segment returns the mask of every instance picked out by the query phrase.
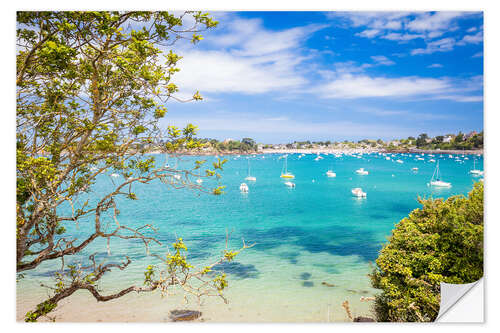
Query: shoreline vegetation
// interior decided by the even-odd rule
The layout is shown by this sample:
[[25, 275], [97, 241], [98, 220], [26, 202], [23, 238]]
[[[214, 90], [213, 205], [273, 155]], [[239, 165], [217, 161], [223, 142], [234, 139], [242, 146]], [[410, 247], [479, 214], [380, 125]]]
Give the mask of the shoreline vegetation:
[[[380, 149], [359, 148], [355, 149], [335, 148], [324, 148], [320, 149], [266, 149], [254, 151], [241, 152], [239, 151], [224, 151], [212, 150], [190, 151], [179, 151], [174, 153], [173, 155], [184, 156], [212, 156], [219, 155], [223, 156], [234, 155], [245, 155], [268, 154], [292, 154], [296, 153], [298, 154], [302, 153], [307, 154], [348, 154], [371, 153], [382, 153], [386, 154], [399, 153], [422, 154], [452, 154], [475, 155], [483, 155], [483, 149], [473, 150], [433, 150], [411, 149], [400, 149], [396, 150]], [[146, 151], [150, 154], [164, 154], [166, 151], [156, 150]]]
[[[214, 139], [198, 139], [201, 148], [195, 149], [177, 149], [173, 155], [240, 155], [280, 153], [285, 154], [289, 153], [320, 154], [347, 154], [370, 153], [399, 153], [422, 154], [454, 154], [471, 155], [476, 154], [483, 155], [483, 132], [472, 131], [466, 134], [460, 132], [456, 135], [452, 134], [442, 135], [431, 138], [426, 134], [421, 134], [416, 138], [411, 136], [405, 139], [384, 141], [380, 139], [376, 140], [366, 139], [355, 141], [345, 140], [341, 142], [333, 141], [296, 141], [284, 144], [269, 144], [257, 143], [253, 138], [244, 138], [240, 140], [228, 139], [221, 141]], [[156, 154], [166, 153], [168, 151], [161, 146], [150, 147], [144, 146], [133, 150], [134, 153], [141, 152]]]

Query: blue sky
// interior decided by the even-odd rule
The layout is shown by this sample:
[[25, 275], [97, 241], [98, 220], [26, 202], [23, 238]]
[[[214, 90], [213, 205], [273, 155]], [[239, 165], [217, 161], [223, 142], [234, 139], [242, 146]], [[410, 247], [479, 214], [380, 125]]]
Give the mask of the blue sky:
[[217, 12], [212, 14], [220, 23], [217, 29], [204, 33], [205, 40], [196, 45], [176, 44], [174, 50], [184, 57], [179, 63], [181, 70], [172, 80], [180, 87], [180, 97], [187, 97], [198, 89], [205, 99], [201, 102], [183, 103], [173, 102], [168, 105], [169, 113], [163, 123], [181, 126], [190, 122], [200, 127], [199, 136], [221, 139], [251, 137], [259, 142], [276, 143], [306, 140], [383, 139], [401, 138], [426, 133], [432, 136], [449, 133], [479, 131], [483, 129], [483, 15], [479, 12]]

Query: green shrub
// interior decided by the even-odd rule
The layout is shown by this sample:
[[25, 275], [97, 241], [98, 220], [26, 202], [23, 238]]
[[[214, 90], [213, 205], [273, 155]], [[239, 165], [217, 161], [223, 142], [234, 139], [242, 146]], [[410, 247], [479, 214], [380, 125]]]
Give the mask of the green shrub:
[[374, 311], [378, 321], [433, 321], [439, 312], [440, 300], [440, 282], [459, 284], [474, 282], [483, 276], [483, 182], [477, 182], [467, 196], [454, 196], [447, 199], [418, 199], [423, 207], [413, 211], [396, 225], [388, 242], [381, 251], [376, 261], [377, 266], [370, 275], [373, 287], [383, 290], [375, 299]]

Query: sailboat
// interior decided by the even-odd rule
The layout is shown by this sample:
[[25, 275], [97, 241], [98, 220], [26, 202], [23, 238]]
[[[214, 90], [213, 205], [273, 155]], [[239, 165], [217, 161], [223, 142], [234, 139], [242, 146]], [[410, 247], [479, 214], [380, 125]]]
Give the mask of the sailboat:
[[[176, 180], [180, 180], [181, 179], [181, 175], [177, 173], [173, 176]], [[178, 164], [178, 160], [176, 157], [174, 169], [177, 170]]]
[[282, 170], [281, 176], [279, 177], [284, 178], [288, 178], [292, 179], [296, 177], [292, 174], [293, 173], [288, 172], [287, 167], [287, 155], [285, 155], [284, 160], [285, 158], [284, 166]]
[[331, 165], [329, 169], [326, 173], [327, 177], [336, 177], [336, 173], [332, 171], [332, 169]]
[[470, 170], [470, 173], [474, 176], [480, 176], [484, 174], [484, 171], [478, 170], [475, 165], [476, 159], [474, 159], [474, 166], [473, 170]]
[[256, 181], [256, 177], [250, 175], [250, 163], [248, 157], [247, 159], [248, 165], [247, 178], [246, 176], [245, 180], [250, 181]]
[[430, 182], [428, 185], [432, 186], [441, 187], [451, 187], [451, 183], [440, 180], [439, 169], [439, 161], [438, 161], [434, 172]]

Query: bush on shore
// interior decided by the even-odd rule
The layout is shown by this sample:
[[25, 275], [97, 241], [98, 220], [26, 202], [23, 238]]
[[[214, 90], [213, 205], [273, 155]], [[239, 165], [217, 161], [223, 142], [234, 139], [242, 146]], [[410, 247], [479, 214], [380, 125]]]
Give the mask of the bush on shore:
[[413, 211], [396, 225], [388, 242], [382, 249], [376, 262], [377, 266], [370, 275], [373, 287], [383, 290], [375, 299], [374, 310], [377, 321], [413, 322], [418, 321], [433, 321], [438, 315], [440, 304], [440, 282], [459, 284], [477, 281], [483, 274], [483, 182], [477, 182], [467, 196], [454, 196], [447, 199], [418, 199], [423, 207]]

